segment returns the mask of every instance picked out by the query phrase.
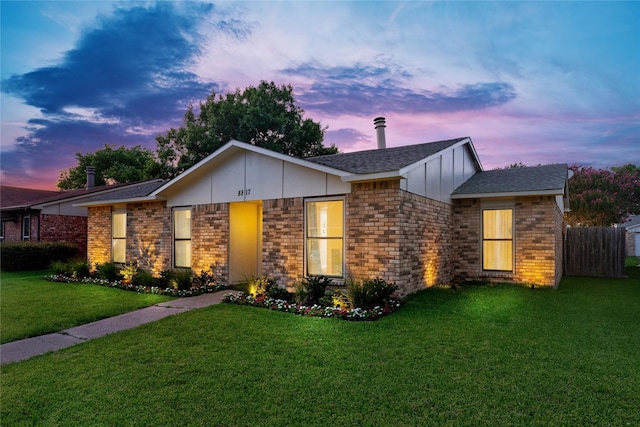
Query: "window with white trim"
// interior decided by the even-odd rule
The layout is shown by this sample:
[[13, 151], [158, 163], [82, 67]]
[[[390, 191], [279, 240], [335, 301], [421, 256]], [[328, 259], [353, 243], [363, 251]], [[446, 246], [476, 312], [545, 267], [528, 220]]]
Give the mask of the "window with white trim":
[[513, 271], [513, 209], [484, 209], [482, 212], [482, 250], [483, 258], [482, 263], [484, 271]]
[[306, 270], [308, 275], [319, 275], [337, 277], [344, 277], [344, 265], [344, 200], [312, 200], [305, 203]]
[[30, 225], [31, 219], [29, 215], [25, 215], [22, 219], [22, 240], [30, 240]]
[[179, 268], [191, 268], [191, 207], [174, 209], [173, 214], [174, 249], [174, 267]]
[[122, 212], [114, 211], [112, 214], [112, 261], [115, 263], [126, 263], [126, 225], [127, 217], [126, 212]]

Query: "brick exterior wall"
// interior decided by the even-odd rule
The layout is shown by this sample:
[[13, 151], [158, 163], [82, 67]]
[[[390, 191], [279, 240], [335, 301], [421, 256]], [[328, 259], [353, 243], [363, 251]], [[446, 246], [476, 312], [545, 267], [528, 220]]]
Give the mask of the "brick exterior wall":
[[454, 251], [457, 255], [454, 262], [454, 280], [459, 281], [469, 279], [476, 280], [505, 281], [546, 286], [557, 286], [562, 275], [563, 243], [563, 235], [565, 228], [562, 213], [555, 202], [555, 196], [538, 196], [536, 197], [516, 197], [514, 205], [515, 228], [514, 232], [515, 244], [515, 264], [513, 273], [483, 273], [481, 263], [481, 203], [477, 200], [456, 200], [454, 206]]
[[4, 228], [4, 240], [2, 241], [9, 242], [17, 242], [22, 241], [22, 216], [17, 220], [11, 221], [7, 221], [3, 222]]
[[453, 276], [454, 254], [452, 250], [453, 246], [453, 218], [451, 205], [414, 194], [402, 191], [401, 196], [400, 216], [401, 238], [400, 243], [401, 259], [398, 283], [402, 285], [402, 294], [408, 294], [432, 285], [450, 283]]
[[262, 238], [263, 242], [262, 253], [262, 269], [263, 273], [274, 277], [280, 285], [285, 285], [291, 292], [295, 284], [303, 278], [304, 274], [304, 202], [302, 198], [263, 200], [263, 225]]
[[[75, 244], [78, 248], [77, 256], [85, 258], [87, 254], [87, 226], [88, 222], [87, 217], [81, 216], [70, 216], [46, 214], [41, 214], [39, 223], [40, 231], [39, 235], [40, 241], [47, 242], [65, 242]], [[36, 230], [32, 228], [32, 234]]]
[[401, 203], [399, 181], [384, 181], [380, 182], [360, 183], [352, 184], [352, 192], [346, 196], [346, 276], [356, 279], [369, 279], [377, 276], [401, 286], [400, 280], [401, 252], [400, 244], [401, 228], [400, 218], [398, 214]]
[[191, 228], [192, 232], [192, 269], [197, 275], [202, 271], [209, 271], [218, 279], [227, 282], [229, 275], [228, 250], [229, 244], [229, 206], [226, 202], [217, 204], [199, 205], [192, 208]]
[[111, 207], [108, 206], [104, 207], [89, 207], [88, 209], [87, 256], [87, 260], [92, 266], [97, 263], [103, 264], [111, 261]]
[[[171, 209], [163, 202], [146, 202], [127, 205], [126, 252], [126, 261], [138, 261], [138, 266], [156, 276], [162, 271], [172, 267], [171, 261], [172, 257]], [[106, 238], [111, 239], [110, 225], [111, 215], [109, 211], [109, 232]]]

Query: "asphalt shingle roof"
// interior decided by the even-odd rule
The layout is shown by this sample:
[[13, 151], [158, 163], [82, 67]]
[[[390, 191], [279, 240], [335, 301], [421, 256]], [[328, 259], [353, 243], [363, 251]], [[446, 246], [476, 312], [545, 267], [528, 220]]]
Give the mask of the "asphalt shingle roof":
[[120, 200], [138, 198], [147, 196], [167, 182], [160, 179], [153, 180], [129, 185], [123, 188], [112, 191], [102, 193], [86, 199], [84, 202], [88, 203], [91, 202], [111, 200]]
[[467, 138], [466, 137], [449, 140], [426, 143], [422, 144], [354, 152], [346, 153], [341, 153], [329, 155], [307, 158], [308, 161], [351, 173], [358, 174], [365, 174], [383, 172], [397, 170], [437, 153]]
[[538, 192], [556, 190], [561, 191], [564, 187], [567, 175], [567, 164], [554, 164], [541, 166], [517, 168], [501, 169], [478, 172], [465, 182], [452, 193], [452, 195], [492, 194], [501, 193]]

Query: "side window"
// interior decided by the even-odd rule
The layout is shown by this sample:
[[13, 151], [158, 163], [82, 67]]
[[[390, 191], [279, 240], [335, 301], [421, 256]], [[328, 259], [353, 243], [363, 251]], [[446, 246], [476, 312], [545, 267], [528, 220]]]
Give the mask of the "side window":
[[173, 211], [174, 252], [174, 267], [178, 267], [191, 268], [191, 208], [180, 208]]
[[484, 209], [482, 215], [482, 224], [483, 230], [482, 234], [483, 270], [492, 271], [513, 271], [513, 209]]
[[22, 240], [30, 240], [30, 221], [31, 219], [29, 215], [27, 215], [22, 218]]
[[344, 267], [344, 200], [320, 200], [318, 201], [307, 201], [305, 205], [306, 213], [305, 223], [306, 251], [306, 266], [308, 275], [320, 275], [338, 277], [343, 277]]
[[126, 224], [127, 216], [125, 212], [112, 212], [112, 261], [116, 263], [126, 263]]

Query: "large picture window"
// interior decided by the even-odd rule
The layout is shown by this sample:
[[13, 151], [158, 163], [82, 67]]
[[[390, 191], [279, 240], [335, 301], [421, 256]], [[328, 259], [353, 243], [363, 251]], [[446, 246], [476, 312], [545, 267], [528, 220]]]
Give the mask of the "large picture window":
[[116, 263], [126, 263], [126, 224], [127, 216], [125, 212], [112, 212], [112, 261]]
[[344, 200], [324, 200], [322, 201], [307, 201], [306, 206], [306, 263], [308, 275], [320, 275], [338, 277], [343, 277], [344, 263]]
[[174, 267], [191, 268], [191, 208], [181, 208], [173, 211], [174, 248]]
[[513, 271], [513, 209], [488, 209], [483, 211], [483, 270], [496, 271]]

